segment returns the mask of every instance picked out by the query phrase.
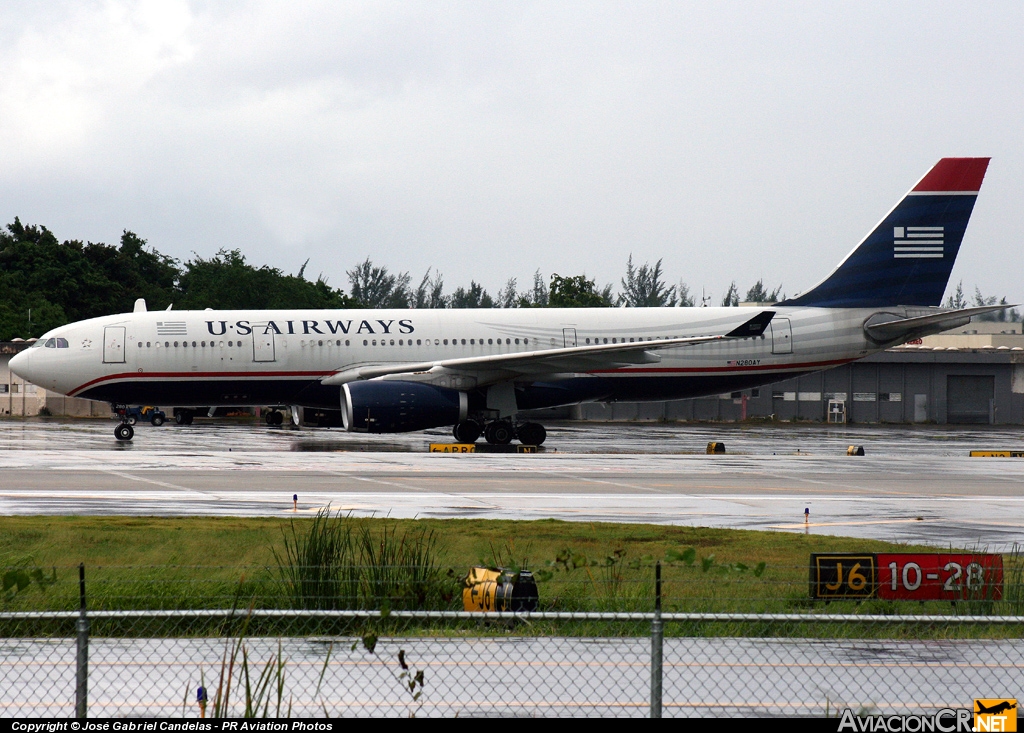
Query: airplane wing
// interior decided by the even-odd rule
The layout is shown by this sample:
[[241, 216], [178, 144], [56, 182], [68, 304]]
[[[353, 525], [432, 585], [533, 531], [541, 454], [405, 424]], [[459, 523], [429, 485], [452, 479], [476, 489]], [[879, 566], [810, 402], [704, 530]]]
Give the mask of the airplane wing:
[[662, 349], [729, 339], [762, 336], [776, 312], [766, 309], [728, 333], [667, 339], [654, 339], [632, 343], [600, 344], [471, 357], [457, 358], [415, 363], [371, 365], [344, 370], [325, 377], [321, 382], [326, 385], [338, 385], [353, 381], [375, 379], [396, 379], [429, 382], [449, 374], [473, 374], [477, 382], [492, 382], [528, 374], [586, 371], [611, 368], [632, 364], [655, 363], [661, 359], [654, 351]]

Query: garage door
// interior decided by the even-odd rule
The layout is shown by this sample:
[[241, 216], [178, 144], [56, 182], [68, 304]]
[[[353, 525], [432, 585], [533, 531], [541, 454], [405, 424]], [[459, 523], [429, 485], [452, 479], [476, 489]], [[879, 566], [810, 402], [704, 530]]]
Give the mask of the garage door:
[[947, 422], [963, 424], [989, 424], [991, 403], [994, 398], [994, 376], [956, 375], [947, 375]]

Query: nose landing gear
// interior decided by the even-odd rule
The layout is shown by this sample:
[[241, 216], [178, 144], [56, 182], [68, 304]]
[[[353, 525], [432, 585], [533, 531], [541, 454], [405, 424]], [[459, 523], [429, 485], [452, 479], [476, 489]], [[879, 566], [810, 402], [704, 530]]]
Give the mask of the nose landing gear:
[[124, 422], [115, 427], [114, 434], [116, 439], [123, 442], [132, 440], [134, 435], [134, 429], [129, 423]]
[[127, 404], [111, 403], [111, 408], [114, 415], [120, 422], [114, 429], [115, 438], [119, 441], [124, 442], [132, 440], [134, 434], [134, 430], [131, 424], [136, 421], [134, 416], [129, 414], [129, 409]]

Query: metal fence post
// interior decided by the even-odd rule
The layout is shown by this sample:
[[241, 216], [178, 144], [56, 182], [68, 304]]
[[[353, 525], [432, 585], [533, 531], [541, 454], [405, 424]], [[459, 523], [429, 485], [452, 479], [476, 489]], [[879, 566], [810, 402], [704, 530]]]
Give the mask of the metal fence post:
[[661, 565], [659, 561], [656, 565], [656, 591], [654, 616], [652, 620], [651, 665], [651, 683], [650, 718], [662, 718], [662, 678], [663, 624], [661, 616]]
[[89, 623], [86, 613], [85, 578], [84, 562], [79, 567], [80, 597], [80, 614], [76, 624], [77, 634], [76, 677], [75, 714], [76, 718], [87, 718], [88, 656]]

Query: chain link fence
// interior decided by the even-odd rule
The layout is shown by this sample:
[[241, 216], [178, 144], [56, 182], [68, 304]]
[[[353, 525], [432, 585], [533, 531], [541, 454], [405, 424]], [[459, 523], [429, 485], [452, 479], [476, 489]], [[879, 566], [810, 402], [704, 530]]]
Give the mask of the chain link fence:
[[[633, 585], [613, 578], [605, 588], [595, 570], [588, 595], [557, 584], [556, 577], [540, 583], [541, 611], [515, 613], [461, 612], [461, 579], [455, 579], [456, 596], [433, 588], [424, 595], [409, 578], [381, 597], [360, 593], [346, 601], [320, 596], [259, 595], [259, 581], [242, 579], [232, 596], [166, 590], [183, 569], [165, 568], [154, 574], [120, 567], [117, 571], [97, 569], [96, 589], [85, 611], [83, 586], [66, 578], [35, 594], [31, 583], [0, 612], [0, 708], [6, 716], [200, 716], [196, 688], [205, 687], [207, 716], [304, 717], [377, 716], [655, 716], [836, 715], [844, 709], [875, 714], [920, 714], [946, 707], [967, 707], [975, 697], [1017, 697], [1024, 662], [1024, 619], [1009, 588], [1002, 600], [898, 605], [875, 602], [812, 602], [805, 582], [780, 594], [771, 579], [743, 572], [719, 598], [686, 598], [664, 592], [665, 612], [657, 611], [658, 587], [648, 567]], [[185, 597], [193, 608], [166, 608]], [[377, 608], [316, 608], [333, 605], [365, 605]], [[759, 603], [758, 611], [728, 609]], [[764, 610], [782, 605], [787, 612]]]

